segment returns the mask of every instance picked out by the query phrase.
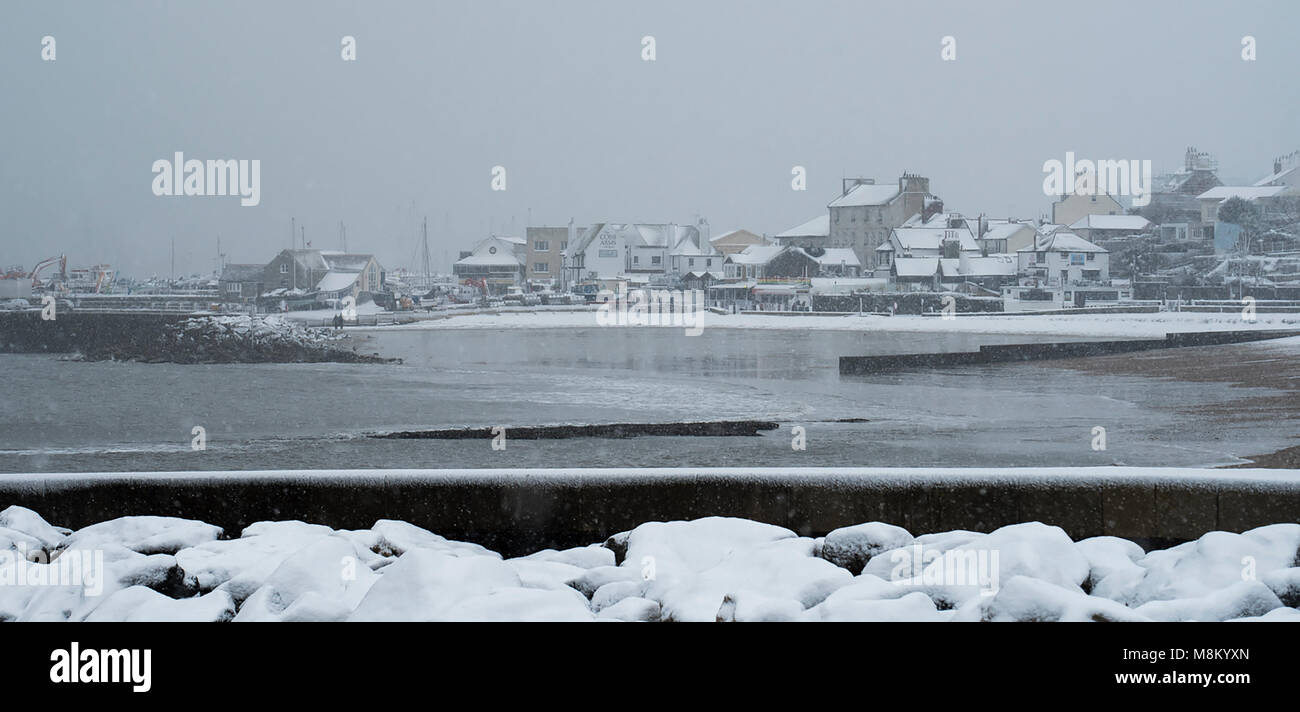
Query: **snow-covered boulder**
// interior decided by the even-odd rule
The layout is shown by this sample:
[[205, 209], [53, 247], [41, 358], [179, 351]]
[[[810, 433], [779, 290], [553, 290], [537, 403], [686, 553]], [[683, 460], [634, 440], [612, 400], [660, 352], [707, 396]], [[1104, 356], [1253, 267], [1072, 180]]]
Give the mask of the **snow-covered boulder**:
[[[254, 593], [242, 601], [235, 622], [283, 620], [286, 615], [295, 620], [304, 620], [301, 610], [292, 610], [295, 603], [309, 592], [316, 595], [308, 602], [312, 611], [330, 610], [343, 614], [333, 620], [341, 620], [356, 607], [379, 576], [361, 561], [357, 548], [353, 542], [343, 536], [327, 536], [315, 540], [286, 558]], [[338, 604], [330, 607], [327, 602]]]
[[559, 561], [516, 558], [505, 561], [519, 577], [522, 585], [531, 588], [575, 590], [568, 583], [583, 575], [587, 571], [577, 566]]
[[593, 544], [585, 547], [577, 547], [564, 550], [546, 549], [521, 558], [526, 560], [549, 561], [566, 564], [584, 569], [589, 569], [604, 566], [615, 566], [617, 562], [613, 550], [599, 544]]
[[257, 590], [288, 556], [317, 540], [334, 534], [329, 527], [294, 521], [257, 522], [246, 528], [238, 539], [210, 541], [176, 552], [176, 559], [188, 575], [195, 578], [200, 591], [205, 592], [221, 587], [229, 592], [239, 604]]
[[204, 595], [189, 598], [175, 599], [143, 586], [133, 586], [115, 592], [85, 618], [86, 622], [220, 622], [229, 621], [235, 614], [235, 603], [227, 592], [215, 591]]
[[10, 530], [24, 534], [40, 541], [41, 547], [48, 551], [60, 547], [68, 531], [53, 526], [47, 522], [36, 512], [25, 507], [14, 505], [6, 508], [0, 512], [0, 529]]
[[657, 622], [660, 618], [660, 606], [658, 602], [634, 596], [623, 598], [616, 603], [602, 609], [596, 614], [599, 619], [632, 622]]
[[222, 535], [222, 528], [201, 521], [163, 516], [127, 516], [88, 526], [69, 535], [62, 543], [63, 548], [93, 549], [108, 544], [117, 544], [142, 554], [153, 554], [157, 553], [174, 554], [180, 550], [216, 540]]
[[439, 618], [452, 621], [519, 622], [580, 622], [593, 620], [594, 616], [587, 606], [585, 597], [573, 589], [563, 589], [511, 588], [497, 588], [487, 594], [464, 599], [450, 606]]
[[1276, 524], [1250, 530], [1240, 534], [1218, 531], [1207, 533], [1198, 539], [1165, 550], [1153, 551], [1135, 563], [1143, 569], [1141, 575], [1121, 571], [1105, 578], [1095, 587], [1093, 592], [1136, 608], [1150, 601], [1201, 598], [1240, 582], [1264, 578], [1272, 572], [1297, 566], [1297, 552], [1300, 548], [1300, 524]]
[[1018, 575], [1007, 580], [994, 595], [973, 597], [957, 610], [954, 620], [1053, 622], [1113, 622], [1146, 620], [1143, 615], [1111, 600], [1085, 594], [1076, 588], [1063, 587], [1044, 580]]
[[[667, 570], [659, 569], [646, 587], [644, 597], [659, 601], [662, 619], [677, 621], [714, 621], [727, 596], [740, 597], [756, 594], [760, 596], [794, 602], [802, 609], [818, 604], [835, 590], [854, 579], [848, 571], [812, 555], [814, 544], [811, 539], [782, 537], [738, 547], [715, 558], [712, 554], [692, 558], [677, 558]], [[631, 555], [625, 566], [636, 560]], [[698, 571], [692, 565], [702, 566]]]
[[1260, 581], [1238, 581], [1238, 582], [1200, 597], [1150, 601], [1136, 608], [1136, 613], [1157, 621], [1218, 621], [1261, 616], [1277, 608], [1283, 607], [1282, 603], [1269, 587]]
[[520, 579], [511, 567], [499, 558], [488, 556], [457, 556], [428, 549], [417, 548], [408, 551], [384, 569], [350, 617], [353, 621], [430, 621], [447, 620], [453, 608], [463, 601], [486, 595], [503, 588], [521, 588]]
[[1112, 536], [1099, 536], [1078, 541], [1076, 547], [1089, 563], [1089, 573], [1084, 585], [1085, 590], [1091, 591], [1103, 580], [1111, 576], [1116, 576], [1115, 581], [1130, 577], [1143, 575], [1144, 571], [1136, 562], [1145, 556], [1143, 549], [1132, 541]]
[[[923, 593], [914, 591], [897, 597], [881, 598], [854, 595], [865, 593], [865, 589], [851, 590], [847, 587], [837, 591], [820, 604], [806, 611], [801, 618], [807, 621], [848, 622], [937, 622], [949, 619], [953, 612], [939, 610], [931, 598]], [[874, 577], [878, 581], [902, 594], [901, 589]]]
[[395, 520], [378, 520], [372, 528], [372, 531], [379, 535], [374, 551], [384, 556], [399, 556], [412, 549], [425, 549], [453, 556], [487, 556], [500, 558], [499, 554], [477, 544], [453, 541], [406, 522]]
[[817, 552], [819, 556], [857, 575], [873, 557], [883, 552], [908, 546], [912, 543], [913, 537], [906, 529], [880, 522], [871, 522], [834, 530], [825, 537]]

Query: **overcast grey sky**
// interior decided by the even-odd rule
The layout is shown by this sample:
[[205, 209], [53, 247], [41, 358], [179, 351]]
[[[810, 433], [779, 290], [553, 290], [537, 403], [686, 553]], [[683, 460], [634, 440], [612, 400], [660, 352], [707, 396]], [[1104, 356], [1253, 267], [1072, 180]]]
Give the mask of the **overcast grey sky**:
[[[1087, 158], [1152, 159], [1158, 172], [1179, 167], [1188, 144], [1217, 154], [1225, 182], [1253, 181], [1266, 174], [1274, 157], [1300, 148], [1299, 2], [890, 2], [803, 0], [798, 2], [440, 1], [431, 2], [7, 2], [0, 11], [0, 216], [0, 265], [25, 264], [63, 252], [73, 267], [108, 261], [134, 277], [169, 273], [169, 241], [175, 236], [178, 273], [215, 269], [218, 235], [230, 262], [265, 262], [289, 243], [292, 216], [316, 247], [337, 247], [338, 221], [346, 222], [350, 250], [374, 252], [387, 268], [410, 265], [424, 214], [437, 267], [490, 232], [519, 235], [524, 225], [603, 221], [687, 222], [707, 216], [715, 235], [732, 227], [775, 233], [822, 213], [846, 174], [893, 180], [904, 170], [922, 173], [950, 210], [1034, 218], [1048, 210], [1041, 164], [1070, 150]], [[261, 159], [262, 201], [254, 208], [227, 197], [155, 197], [151, 163], [176, 151], [190, 158]], [[792, 165], [808, 169], [808, 191], [790, 190]], [[1258, 61], [1241, 61], [1241, 36], [1257, 38]], [[489, 190], [493, 165], [507, 168], [507, 191]], [[957, 61], [940, 60], [942, 36], [957, 38]], [[339, 57], [344, 34], [357, 38], [357, 62]], [[57, 61], [41, 61], [41, 37], [57, 39]], [[642, 36], [656, 37], [657, 61], [641, 61]]]

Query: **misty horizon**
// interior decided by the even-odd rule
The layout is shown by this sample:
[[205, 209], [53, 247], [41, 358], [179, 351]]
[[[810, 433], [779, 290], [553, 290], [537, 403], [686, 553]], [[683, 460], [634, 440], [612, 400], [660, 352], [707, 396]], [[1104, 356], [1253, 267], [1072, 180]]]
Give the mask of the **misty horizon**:
[[[1300, 6], [1278, 3], [1189, 7], [1175, 3], [1099, 3], [1089, 13], [1065, 14], [1027, 4], [934, 3], [924, 9], [858, 1], [755, 7], [733, 2], [620, 7], [588, 2], [387, 4], [380, 13], [346, 3], [186, 6], [155, 3], [23, 5], [7, 8], [0, 43], [9, 149], [0, 169], [7, 216], [0, 263], [27, 265], [62, 252], [72, 267], [108, 262], [126, 276], [168, 275], [174, 238], [177, 275], [214, 271], [220, 250], [228, 263], [263, 263], [291, 244], [291, 223], [315, 248], [340, 248], [343, 222], [349, 251], [373, 253], [386, 268], [414, 267], [422, 222], [427, 216], [432, 264], [440, 271], [488, 234], [520, 235], [527, 225], [709, 221], [713, 236], [735, 228], [773, 235], [823, 213], [847, 176], [894, 182], [904, 171], [924, 175], [948, 211], [1034, 219], [1051, 211], [1043, 190], [1043, 161], [1079, 156], [1152, 161], [1156, 174], [1180, 169], [1188, 145], [1215, 154], [1225, 184], [1248, 184], [1268, 174], [1274, 157], [1300, 148], [1300, 101], [1289, 87], [1300, 52], [1286, 32], [1300, 21]], [[177, 152], [198, 159], [261, 161], [261, 203], [243, 208], [236, 197], [155, 197], [150, 165]], [[1239, 55], [1244, 34], [1258, 39], [1259, 62], [1242, 62]], [[807, 191], [790, 190], [793, 166], [807, 168]], [[491, 191], [492, 167], [507, 169], [508, 190]], [[940, 60], [943, 36], [957, 38], [957, 60]], [[340, 59], [342, 37], [356, 37], [356, 62]], [[57, 61], [41, 61], [41, 39], [57, 39]], [[656, 37], [656, 61], [643, 61], [641, 38]]]

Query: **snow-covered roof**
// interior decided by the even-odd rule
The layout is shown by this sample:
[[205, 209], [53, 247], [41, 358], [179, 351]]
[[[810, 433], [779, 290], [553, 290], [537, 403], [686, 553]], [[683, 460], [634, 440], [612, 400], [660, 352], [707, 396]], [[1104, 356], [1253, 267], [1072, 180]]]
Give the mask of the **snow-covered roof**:
[[1300, 166], [1296, 166], [1277, 172], [1252, 184], [1257, 187], [1274, 185], [1275, 183], [1300, 170]]
[[884, 184], [858, 184], [847, 193], [829, 203], [828, 207], [851, 207], [885, 205], [891, 201], [900, 194], [899, 185], [891, 183]]
[[1072, 229], [1117, 230], [1125, 230], [1140, 231], [1149, 228], [1152, 223], [1141, 215], [1099, 215], [1089, 214], [1069, 226]]
[[329, 292], [334, 292], [350, 288], [356, 281], [361, 272], [342, 272], [330, 271], [314, 286], [318, 291]]
[[925, 277], [932, 276], [939, 270], [939, 258], [909, 258], [903, 257], [894, 260], [893, 268], [896, 274], [901, 277]]
[[520, 266], [522, 263], [511, 251], [499, 250], [494, 254], [485, 251], [468, 256], [457, 261], [455, 264], [464, 265], [493, 266]]
[[776, 235], [777, 238], [818, 237], [824, 237], [829, 236], [830, 228], [830, 221], [828, 213], [813, 218], [797, 226]]
[[960, 260], [955, 258], [940, 258], [939, 261], [940, 272], [945, 276], [958, 276], [960, 272]]
[[1108, 251], [1070, 232], [1059, 231], [1051, 235], [1041, 237], [1036, 240], [1036, 244], [1020, 248], [1017, 252], [1034, 252], [1039, 251], [1062, 252], [1089, 252], [1104, 253]]
[[265, 265], [257, 264], [224, 264], [220, 278], [223, 281], [253, 281], [260, 280], [264, 273]]
[[1007, 239], [1019, 231], [1025, 229], [1035, 230], [1034, 226], [1030, 224], [1017, 222], [993, 222], [991, 221], [987, 223], [988, 229], [980, 239], [985, 240], [990, 240]]
[[[821, 266], [838, 266], [842, 264], [846, 266], [860, 266], [860, 262], [854, 250], [850, 248], [826, 248], [823, 254], [819, 257], [809, 256], [816, 260]], [[806, 254], [806, 251], [800, 250]]]
[[1214, 200], [1223, 201], [1234, 197], [1238, 197], [1248, 201], [1279, 195], [1287, 190], [1287, 186], [1217, 186], [1197, 196], [1197, 200]]
[[968, 229], [964, 228], [928, 227], [902, 227], [893, 229], [891, 242], [897, 241], [899, 247], [904, 251], [913, 250], [941, 250], [946, 233], [953, 233], [957, 237], [960, 251], [979, 251], [979, 247]]
[[758, 265], [767, 263], [786, 248], [778, 245], [750, 245], [740, 252], [730, 255], [727, 259], [735, 264]]
[[1014, 276], [1017, 272], [1017, 264], [1015, 259], [1009, 255], [994, 255], [985, 257], [970, 257], [964, 260], [964, 266], [959, 273], [963, 276], [973, 277], [986, 276]]

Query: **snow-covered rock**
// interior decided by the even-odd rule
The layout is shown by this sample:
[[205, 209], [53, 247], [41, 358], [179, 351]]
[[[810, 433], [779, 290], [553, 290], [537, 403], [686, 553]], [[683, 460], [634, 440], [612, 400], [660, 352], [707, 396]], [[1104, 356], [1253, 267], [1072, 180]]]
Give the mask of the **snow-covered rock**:
[[548, 549], [534, 553], [522, 558], [528, 560], [551, 561], [587, 569], [603, 566], [615, 566], [617, 562], [613, 550], [599, 544], [593, 544], [588, 546], [572, 548], [560, 551]]
[[808, 621], [849, 622], [882, 622], [905, 621], [939, 622], [951, 618], [951, 611], [939, 611], [933, 600], [923, 593], [915, 591], [908, 593], [878, 578], [873, 578], [903, 595], [896, 597], [881, 598], [854, 595], [866, 592], [865, 588], [852, 591], [848, 587], [838, 590], [820, 604], [804, 612], [802, 619]]
[[500, 555], [477, 544], [453, 541], [406, 522], [394, 520], [378, 520], [371, 531], [378, 535], [375, 551], [384, 556], [398, 556], [412, 549], [426, 549], [454, 556], [488, 556], [500, 558]]
[[24, 534], [37, 540], [41, 543], [41, 547], [48, 551], [59, 547], [66, 536], [67, 532], [51, 525], [37, 513], [25, 507], [14, 505], [6, 508], [0, 512], [0, 529], [10, 530]]
[[660, 605], [655, 601], [638, 597], [627, 597], [610, 606], [600, 609], [596, 614], [599, 619], [616, 620], [630, 622], [657, 622], [660, 618]]
[[222, 533], [222, 528], [199, 521], [165, 516], [127, 516], [89, 526], [72, 533], [62, 541], [63, 548], [93, 549], [108, 544], [117, 544], [143, 554], [165, 553], [173, 554], [182, 549], [192, 547], [218, 539]]
[[883, 552], [906, 547], [912, 543], [914, 537], [903, 528], [880, 522], [872, 522], [833, 530], [825, 537], [817, 551], [817, 555], [849, 571], [855, 575], [859, 574], [871, 558]]
[[195, 578], [200, 591], [207, 592], [220, 586], [241, 603], [261, 586], [286, 558], [316, 540], [334, 534], [329, 527], [294, 521], [256, 523], [246, 528], [238, 539], [210, 541], [178, 551], [175, 557], [187, 574]]
[[1139, 576], [1129, 571], [1121, 571], [1104, 578], [1094, 589], [1094, 594], [1107, 597], [1135, 608], [1152, 601], [1200, 598], [1240, 582], [1262, 578], [1274, 571], [1297, 566], [1297, 552], [1300, 548], [1300, 524], [1276, 524], [1250, 530], [1240, 534], [1217, 531], [1207, 533], [1195, 541], [1182, 544], [1166, 550], [1152, 551], [1135, 563], [1143, 569]]
[[1111, 600], [1085, 594], [1074, 587], [1064, 587], [1044, 580], [1022, 575], [1017, 575], [1005, 581], [996, 593], [990, 596], [976, 596], [966, 601], [957, 611], [954, 620], [1055, 622], [1106, 621], [1137, 621], [1146, 620], [1143, 615]]
[[1157, 621], [1223, 621], [1234, 619], [1261, 616], [1277, 608], [1283, 607], [1282, 603], [1269, 587], [1260, 581], [1238, 581], [1238, 582], [1200, 597], [1150, 601], [1136, 608], [1136, 613]]
[[227, 592], [215, 591], [204, 595], [189, 598], [175, 599], [143, 586], [133, 586], [115, 592], [85, 618], [86, 622], [228, 622], [235, 614], [235, 602]]
[[332, 620], [341, 620], [356, 607], [367, 592], [380, 576], [362, 563], [355, 544], [343, 536], [326, 536], [315, 540], [286, 558], [254, 593], [243, 601], [235, 622], [282, 620], [286, 614], [303, 621], [301, 610], [291, 611], [292, 605], [308, 593], [316, 594], [309, 602], [312, 610], [330, 610], [343, 613]]
[[490, 594], [502, 588], [521, 588], [521, 581], [512, 568], [499, 558], [488, 556], [458, 556], [423, 548], [417, 548], [408, 551], [384, 569], [350, 617], [353, 621], [436, 621], [449, 619], [455, 606], [465, 601]]

